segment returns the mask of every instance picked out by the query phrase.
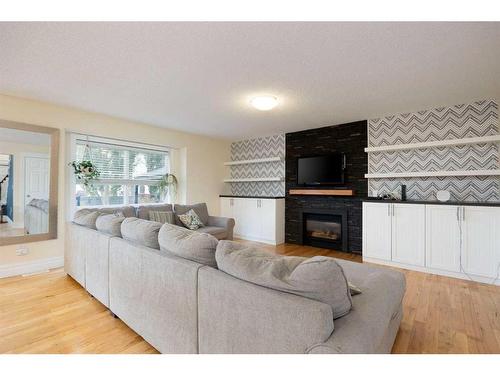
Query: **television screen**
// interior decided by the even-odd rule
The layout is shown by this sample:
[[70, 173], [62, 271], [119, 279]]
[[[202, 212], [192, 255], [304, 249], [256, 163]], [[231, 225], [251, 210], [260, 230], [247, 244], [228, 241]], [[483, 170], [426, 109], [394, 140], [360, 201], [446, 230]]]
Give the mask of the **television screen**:
[[323, 156], [298, 158], [297, 184], [301, 185], [333, 185], [344, 184], [345, 155], [342, 152]]

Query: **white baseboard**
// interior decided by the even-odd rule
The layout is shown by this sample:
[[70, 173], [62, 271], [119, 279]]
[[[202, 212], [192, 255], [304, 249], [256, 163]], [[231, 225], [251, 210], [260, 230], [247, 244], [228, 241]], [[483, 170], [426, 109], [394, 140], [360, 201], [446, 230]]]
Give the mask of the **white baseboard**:
[[363, 263], [371, 263], [394, 267], [425, 273], [462, 279], [476, 282], [481, 283], [500, 286], [500, 279], [496, 279], [492, 277], [488, 277], [475, 275], [467, 275], [461, 272], [457, 272], [435, 269], [422, 266], [409, 265], [407, 264], [384, 260], [368, 257], [363, 256]]
[[4, 265], [0, 265], [0, 278], [15, 276], [40, 272], [46, 271], [50, 269], [61, 267], [64, 265], [64, 256], [54, 257], [30, 261], [30, 262], [8, 264]]

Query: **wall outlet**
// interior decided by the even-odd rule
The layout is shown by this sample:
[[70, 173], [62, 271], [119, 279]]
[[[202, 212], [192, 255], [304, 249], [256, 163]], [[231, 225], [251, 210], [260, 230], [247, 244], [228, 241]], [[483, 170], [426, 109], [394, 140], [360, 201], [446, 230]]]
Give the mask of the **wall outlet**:
[[18, 247], [16, 250], [16, 255], [19, 256], [23, 256], [29, 254], [29, 249], [27, 247], [21, 246], [23, 247]]

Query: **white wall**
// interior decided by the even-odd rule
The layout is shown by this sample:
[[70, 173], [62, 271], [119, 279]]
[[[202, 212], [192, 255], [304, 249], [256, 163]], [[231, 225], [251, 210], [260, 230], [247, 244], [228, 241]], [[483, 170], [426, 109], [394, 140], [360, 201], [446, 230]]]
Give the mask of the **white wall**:
[[64, 249], [64, 230], [66, 218], [65, 213], [70, 203], [67, 173], [69, 172], [68, 161], [67, 132], [74, 132], [173, 147], [177, 149], [175, 167], [180, 183], [178, 200], [189, 203], [200, 202], [207, 202], [211, 214], [219, 214], [219, 201], [218, 196], [222, 191], [225, 172], [223, 162], [229, 159], [230, 142], [226, 141], [148, 125], [56, 105], [4, 95], [0, 95], [0, 119], [15, 121], [61, 129], [59, 174], [58, 223], [58, 238], [55, 240], [26, 244], [30, 251], [28, 255], [21, 257], [15, 255], [15, 250], [19, 245], [0, 247], [0, 266], [62, 256]]

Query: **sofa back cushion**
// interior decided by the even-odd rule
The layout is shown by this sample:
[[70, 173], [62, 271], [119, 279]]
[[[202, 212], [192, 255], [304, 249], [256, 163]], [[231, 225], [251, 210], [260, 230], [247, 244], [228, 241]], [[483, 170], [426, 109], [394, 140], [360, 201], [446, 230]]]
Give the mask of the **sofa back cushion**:
[[176, 225], [183, 226], [183, 223], [179, 220], [178, 215], [182, 215], [185, 214], [192, 209], [198, 216], [201, 220], [204, 226], [208, 226], [208, 219], [209, 215], [206, 203], [200, 203], [191, 205], [186, 205], [174, 204], [174, 210], [176, 217]]
[[144, 220], [150, 220], [150, 211], [163, 212], [173, 212], [173, 209], [171, 204], [159, 204], [157, 205], [141, 205], [137, 207], [137, 217]]
[[158, 241], [158, 234], [162, 224], [157, 222], [146, 220], [139, 219], [134, 217], [124, 219], [121, 225], [121, 233], [123, 238], [131, 242], [144, 246], [155, 249], [159, 249], [160, 247]]
[[334, 320], [348, 313], [353, 305], [347, 281], [342, 268], [335, 260], [329, 257], [318, 256], [310, 258], [276, 255], [260, 249], [249, 247], [245, 245], [231, 241], [222, 240], [218, 243], [216, 254], [217, 265], [219, 269], [237, 278], [273, 289], [298, 295], [325, 303], [331, 306]]
[[99, 216], [96, 221], [96, 227], [98, 231], [112, 236], [121, 237], [121, 225], [125, 218], [122, 213], [117, 214], [104, 214]]
[[136, 211], [134, 207], [132, 206], [117, 206], [113, 207], [104, 207], [97, 210], [102, 214], [121, 214], [125, 217], [135, 217], [136, 215]]
[[100, 210], [92, 209], [83, 209], [76, 211], [73, 218], [73, 222], [76, 224], [92, 229], [97, 229], [96, 226], [96, 222], [97, 218], [102, 214], [98, 211]]
[[175, 224], [175, 216], [173, 212], [163, 211], [154, 211], [150, 210], [149, 213], [149, 220], [151, 221], [155, 221], [164, 224], [166, 223], [171, 224]]
[[216, 267], [215, 253], [218, 241], [215, 237], [207, 233], [198, 233], [179, 226], [168, 224], [164, 224], [159, 233], [159, 238], [160, 250], [190, 260], [213, 267]]

